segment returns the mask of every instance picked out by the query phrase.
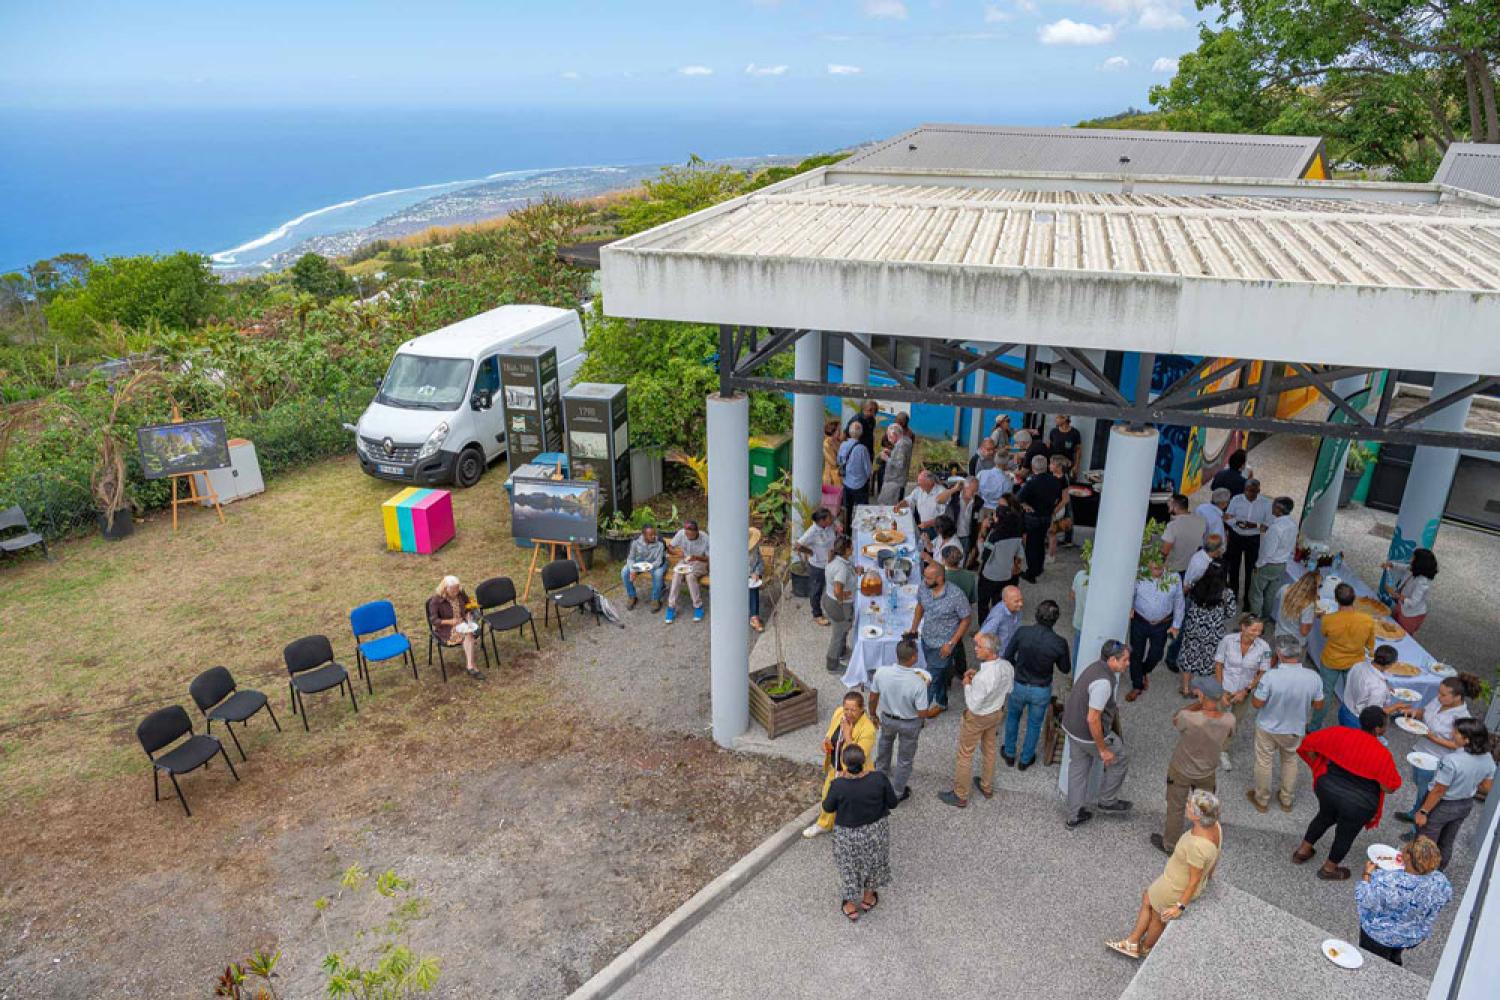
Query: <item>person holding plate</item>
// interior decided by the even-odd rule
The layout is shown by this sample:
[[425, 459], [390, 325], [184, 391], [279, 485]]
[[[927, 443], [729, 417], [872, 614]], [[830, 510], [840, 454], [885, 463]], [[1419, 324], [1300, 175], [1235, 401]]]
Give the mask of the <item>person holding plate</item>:
[[1383, 562], [1381, 567], [1390, 573], [1388, 580], [1389, 589], [1396, 599], [1392, 611], [1396, 623], [1410, 635], [1415, 635], [1425, 620], [1428, 610], [1427, 595], [1439, 568], [1433, 550], [1418, 547], [1413, 553], [1409, 562]]
[[622, 580], [627, 597], [627, 608], [632, 609], [638, 604], [638, 598], [633, 579], [634, 573], [649, 573], [652, 581], [651, 596], [654, 612], [661, 610], [663, 585], [667, 567], [665, 545], [660, 539], [655, 525], [645, 525], [637, 538], [632, 540], [621, 574]]
[[[1403, 710], [1400, 714], [1423, 723], [1428, 731], [1417, 742], [1413, 750], [1439, 758], [1460, 747], [1461, 743], [1455, 732], [1456, 722], [1471, 717], [1466, 699], [1478, 697], [1482, 686], [1478, 677], [1470, 673], [1461, 673], [1441, 681], [1436, 697], [1420, 708]], [[1414, 822], [1415, 810], [1422, 805], [1435, 772], [1413, 766], [1411, 774], [1417, 791], [1411, 810], [1395, 813], [1397, 819], [1407, 823]]]
[[1404, 949], [1418, 946], [1431, 935], [1438, 915], [1453, 897], [1452, 886], [1439, 868], [1441, 859], [1440, 849], [1427, 836], [1419, 836], [1403, 846], [1400, 857], [1402, 868], [1384, 870], [1374, 861], [1367, 861], [1362, 879], [1354, 890], [1360, 926], [1359, 947], [1400, 967]]
[[1481, 720], [1466, 718], [1455, 723], [1455, 734], [1461, 741], [1461, 749], [1446, 754], [1439, 763], [1426, 796], [1414, 816], [1417, 832], [1435, 840], [1441, 852], [1440, 868], [1446, 869], [1451, 860], [1456, 836], [1476, 801], [1489, 795], [1496, 772], [1496, 763], [1491, 753], [1491, 736]]
[[1339, 724], [1357, 729], [1360, 714], [1366, 707], [1380, 707], [1389, 715], [1394, 715], [1412, 706], [1401, 704], [1386, 707], [1386, 703], [1392, 696], [1392, 690], [1386, 675], [1389, 668], [1397, 662], [1398, 654], [1394, 646], [1382, 643], [1368, 660], [1363, 660], [1350, 669], [1338, 711]]
[[483, 679], [484, 675], [476, 667], [474, 657], [477, 631], [468, 620], [471, 609], [476, 606], [462, 589], [458, 576], [448, 575], [440, 581], [433, 596], [428, 599], [426, 606], [427, 618], [434, 637], [441, 644], [448, 647], [461, 645], [465, 656], [465, 670], [475, 680]]

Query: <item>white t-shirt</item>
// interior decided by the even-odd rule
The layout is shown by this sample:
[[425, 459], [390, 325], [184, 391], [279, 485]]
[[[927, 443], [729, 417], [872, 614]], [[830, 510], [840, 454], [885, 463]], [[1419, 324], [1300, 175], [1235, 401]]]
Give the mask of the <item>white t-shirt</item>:
[[1206, 550], [1199, 548], [1191, 557], [1183, 574], [1183, 585], [1185, 590], [1191, 590], [1192, 586], [1206, 573], [1213, 560]]
[[846, 602], [852, 602], [857, 591], [857, 586], [854, 569], [848, 561], [841, 557], [835, 555], [827, 564], [825, 574], [825, 593], [827, 598], [833, 600], [840, 600], [835, 596], [834, 583], [842, 584], [849, 595]]
[[[1471, 717], [1467, 704], [1462, 702], [1451, 708], [1442, 708], [1435, 697], [1423, 707], [1422, 720], [1434, 734], [1449, 740], [1454, 739], [1455, 725], [1458, 720]], [[1417, 741], [1415, 749], [1441, 757], [1451, 751], [1449, 748], [1441, 746], [1424, 737]]]
[[919, 525], [937, 518], [943, 511], [943, 504], [939, 502], [938, 497], [943, 491], [943, 487], [936, 485], [929, 491], [925, 491], [918, 485], [912, 491], [906, 499], [916, 514], [916, 520]]
[[1247, 653], [1242, 652], [1240, 633], [1231, 633], [1221, 639], [1215, 654], [1215, 661], [1223, 664], [1223, 688], [1228, 693], [1237, 692], [1250, 686], [1258, 673], [1271, 667], [1271, 654], [1270, 647], [1263, 638], [1256, 638]]
[[1311, 627], [1315, 622], [1315, 601], [1309, 601], [1295, 621], [1286, 618], [1284, 608], [1285, 596], [1292, 584], [1284, 584], [1278, 591], [1273, 605], [1275, 621], [1275, 634], [1291, 636], [1301, 639], [1305, 639], [1300, 627], [1304, 625]]
[[1088, 569], [1080, 569], [1075, 575], [1071, 587], [1074, 598], [1074, 607], [1072, 623], [1075, 630], [1082, 630], [1089, 579]]
[[684, 559], [695, 556], [709, 556], [709, 537], [707, 532], [700, 530], [696, 539], [691, 539], [687, 536], [686, 531], [680, 529], [672, 538], [671, 545], [681, 553]]
[[1118, 687], [1119, 675], [1111, 672], [1112, 676], [1108, 678], [1100, 678], [1091, 682], [1087, 690], [1089, 710], [1102, 711]]
[[1362, 660], [1350, 669], [1345, 680], [1344, 692], [1340, 699], [1345, 708], [1357, 717], [1365, 707], [1383, 707], [1390, 696], [1390, 688], [1383, 674], [1367, 660]]
[[813, 524], [806, 529], [798, 540], [798, 544], [807, 547], [811, 552], [807, 560], [810, 567], [823, 568], [827, 566], [831, 549], [837, 537], [837, 532], [831, 525], [823, 527]]

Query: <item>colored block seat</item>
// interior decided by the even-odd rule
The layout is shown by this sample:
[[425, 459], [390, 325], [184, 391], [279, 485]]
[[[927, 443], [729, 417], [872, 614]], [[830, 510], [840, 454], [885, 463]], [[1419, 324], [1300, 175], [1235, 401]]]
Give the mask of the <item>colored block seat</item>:
[[450, 492], [445, 490], [412, 487], [404, 489], [387, 500], [382, 506], [382, 517], [388, 550], [427, 554], [435, 552], [454, 537], [455, 527]]

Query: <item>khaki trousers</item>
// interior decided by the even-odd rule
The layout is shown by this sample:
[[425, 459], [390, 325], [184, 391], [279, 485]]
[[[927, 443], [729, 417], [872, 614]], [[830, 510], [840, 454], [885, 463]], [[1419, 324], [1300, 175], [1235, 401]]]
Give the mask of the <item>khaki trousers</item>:
[[1279, 756], [1281, 767], [1279, 798], [1282, 805], [1288, 809], [1292, 806], [1300, 763], [1296, 751], [1302, 740], [1301, 736], [1289, 734], [1273, 734], [1257, 726], [1255, 730], [1254, 743], [1255, 762], [1254, 767], [1255, 788], [1254, 793], [1257, 802], [1262, 806], [1269, 805], [1271, 774], [1274, 762]]
[[1194, 781], [1183, 776], [1170, 766], [1167, 774], [1166, 811], [1163, 834], [1163, 844], [1167, 851], [1171, 852], [1184, 831], [1185, 823], [1185, 808], [1190, 792], [1199, 789], [1216, 793], [1216, 773], [1205, 778]]
[[987, 715], [977, 715], [965, 709], [961, 719], [954, 782], [954, 793], [959, 799], [967, 800], [970, 794], [972, 779], [972, 761], [976, 746], [980, 749], [981, 763], [980, 790], [987, 794], [993, 792], [996, 751], [996, 730], [1006, 714], [1003, 708]]

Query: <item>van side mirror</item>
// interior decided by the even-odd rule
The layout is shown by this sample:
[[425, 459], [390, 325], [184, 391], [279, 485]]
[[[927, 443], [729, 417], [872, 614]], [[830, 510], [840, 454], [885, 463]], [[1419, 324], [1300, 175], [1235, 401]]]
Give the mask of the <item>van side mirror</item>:
[[383, 377], [376, 377], [374, 380], [374, 387], [377, 392], [380, 390], [383, 384]]
[[475, 391], [471, 399], [471, 406], [475, 411], [486, 410], [492, 407], [493, 403], [493, 394], [491, 390], [484, 389]]

